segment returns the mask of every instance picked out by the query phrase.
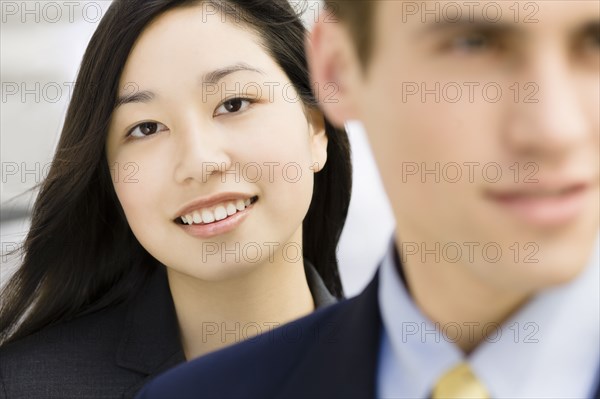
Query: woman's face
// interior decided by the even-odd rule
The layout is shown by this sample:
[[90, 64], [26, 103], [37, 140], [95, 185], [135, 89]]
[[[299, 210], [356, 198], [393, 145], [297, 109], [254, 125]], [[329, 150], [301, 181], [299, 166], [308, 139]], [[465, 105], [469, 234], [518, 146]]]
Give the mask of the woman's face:
[[172, 270], [204, 280], [222, 280], [241, 275], [258, 265], [279, 260], [297, 261], [301, 259], [301, 227], [312, 197], [314, 174], [325, 164], [327, 140], [321, 115], [306, 110], [284, 72], [264, 50], [257, 35], [235, 24], [233, 18], [214, 13], [202, 6], [171, 10], [153, 21], [138, 38], [126, 63], [119, 85], [119, 100], [110, 124], [106, 152], [115, 190], [134, 235], [149, 253]]

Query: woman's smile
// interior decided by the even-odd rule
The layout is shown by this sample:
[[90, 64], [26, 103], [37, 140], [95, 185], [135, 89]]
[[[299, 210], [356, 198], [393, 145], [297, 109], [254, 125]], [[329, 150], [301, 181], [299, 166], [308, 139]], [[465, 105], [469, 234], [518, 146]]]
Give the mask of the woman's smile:
[[177, 224], [186, 232], [194, 237], [207, 238], [226, 233], [234, 229], [241, 224], [248, 214], [254, 203], [258, 202], [258, 196], [247, 196], [226, 194], [222, 194], [213, 197], [209, 201], [203, 200], [197, 201], [193, 204], [186, 207], [184, 211], [173, 221]]

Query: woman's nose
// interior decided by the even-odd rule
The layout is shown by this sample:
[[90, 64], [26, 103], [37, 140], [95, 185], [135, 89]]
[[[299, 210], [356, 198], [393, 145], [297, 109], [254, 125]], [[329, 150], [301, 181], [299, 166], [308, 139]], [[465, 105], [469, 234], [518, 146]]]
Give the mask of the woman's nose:
[[195, 180], [202, 183], [206, 183], [210, 179], [212, 175], [223, 173], [229, 169], [231, 165], [231, 159], [226, 147], [223, 135], [220, 135], [217, 130], [208, 126], [200, 127], [198, 123], [177, 132], [172, 132], [174, 139], [178, 141], [176, 146], [177, 150], [175, 156], [176, 157], [175, 180], [179, 183], [184, 183], [191, 180]]

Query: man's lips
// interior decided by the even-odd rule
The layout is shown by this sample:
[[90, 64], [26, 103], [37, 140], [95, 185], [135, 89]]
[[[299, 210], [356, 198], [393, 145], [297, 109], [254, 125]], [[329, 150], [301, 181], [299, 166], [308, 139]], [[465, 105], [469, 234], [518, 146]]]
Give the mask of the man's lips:
[[533, 183], [518, 188], [501, 190], [495, 191], [491, 190], [486, 193], [491, 199], [502, 202], [520, 201], [547, 198], [554, 198], [564, 196], [584, 190], [589, 186], [585, 183], [575, 183], [568, 185], [543, 186]]
[[585, 207], [587, 195], [591, 191], [588, 183], [579, 183], [545, 186], [532, 183], [526, 187], [497, 191], [486, 191], [486, 198], [514, 217], [529, 224], [541, 227], [550, 227], [564, 224], [576, 219]]

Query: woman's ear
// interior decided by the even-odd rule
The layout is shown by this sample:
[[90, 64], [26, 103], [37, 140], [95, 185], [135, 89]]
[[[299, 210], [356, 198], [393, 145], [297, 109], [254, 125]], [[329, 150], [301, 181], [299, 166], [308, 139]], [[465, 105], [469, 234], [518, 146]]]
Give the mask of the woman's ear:
[[328, 138], [326, 132], [324, 114], [319, 110], [315, 108], [308, 110], [309, 116], [310, 140], [312, 159], [311, 170], [315, 173], [319, 172], [324, 167], [327, 160], [327, 152]]

